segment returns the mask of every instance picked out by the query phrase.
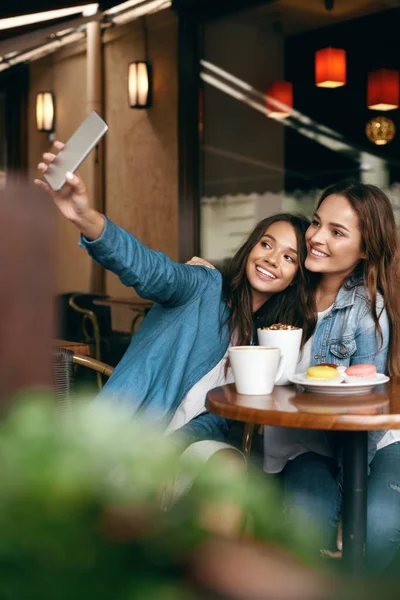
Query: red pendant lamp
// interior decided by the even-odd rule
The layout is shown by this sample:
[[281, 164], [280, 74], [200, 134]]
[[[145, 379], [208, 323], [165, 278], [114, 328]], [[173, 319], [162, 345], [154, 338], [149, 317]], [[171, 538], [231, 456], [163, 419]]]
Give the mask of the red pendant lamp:
[[283, 81], [275, 81], [268, 86], [266, 92], [266, 107], [268, 112], [267, 116], [271, 118], [280, 119], [287, 118], [291, 114], [293, 107], [293, 87], [291, 82]]
[[343, 86], [346, 84], [346, 51], [342, 49], [327, 47], [316, 52], [315, 57], [315, 77], [316, 87], [335, 88]]
[[398, 108], [399, 104], [399, 74], [397, 70], [381, 69], [368, 73], [367, 100], [368, 109], [386, 111]]

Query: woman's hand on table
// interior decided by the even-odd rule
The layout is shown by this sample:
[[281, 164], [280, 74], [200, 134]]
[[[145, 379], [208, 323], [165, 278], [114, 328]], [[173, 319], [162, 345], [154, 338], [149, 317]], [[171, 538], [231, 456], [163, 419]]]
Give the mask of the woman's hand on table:
[[215, 269], [215, 267], [209, 262], [201, 257], [193, 256], [190, 260], [185, 263], [185, 264], [193, 266], [203, 266], [211, 269]]
[[[97, 239], [101, 234], [104, 228], [104, 218], [100, 213], [91, 208], [86, 186], [82, 179], [76, 174], [66, 173], [66, 181], [62, 188], [58, 191], [54, 191], [48, 183], [39, 179], [35, 179], [34, 183], [48, 193], [61, 213], [69, 220], [74, 223], [84, 236], [90, 239]], [[42, 157], [42, 161], [38, 165], [38, 169], [40, 173], [44, 174], [56, 158], [57, 155], [51, 152], [45, 152]], [[57, 151], [63, 150], [64, 145], [61, 141], [57, 141], [53, 144]]]

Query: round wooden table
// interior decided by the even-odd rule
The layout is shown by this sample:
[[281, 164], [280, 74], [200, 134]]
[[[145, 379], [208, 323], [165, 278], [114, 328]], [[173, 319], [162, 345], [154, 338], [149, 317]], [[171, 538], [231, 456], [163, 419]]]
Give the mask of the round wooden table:
[[300, 386], [275, 386], [272, 394], [265, 396], [238, 395], [234, 383], [211, 390], [207, 396], [207, 406], [210, 412], [226, 418], [240, 421], [249, 425], [251, 430], [254, 425], [268, 425], [293, 428], [320, 430], [334, 430], [343, 432], [343, 504], [342, 508], [343, 526], [343, 558], [349, 571], [360, 572], [364, 565], [364, 553], [366, 536], [368, 444], [368, 432], [374, 430], [400, 429], [400, 377], [394, 377], [388, 384], [375, 387], [369, 393], [332, 395], [306, 392]]

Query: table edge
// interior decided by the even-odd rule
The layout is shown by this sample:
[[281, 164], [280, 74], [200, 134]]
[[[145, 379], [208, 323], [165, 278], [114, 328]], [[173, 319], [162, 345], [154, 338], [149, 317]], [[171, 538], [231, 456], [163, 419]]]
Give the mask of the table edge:
[[[240, 407], [241, 412], [240, 416], [233, 414], [231, 409], [237, 407], [214, 400], [210, 400], [208, 392], [206, 400], [206, 408], [213, 414], [236, 421], [258, 425], [267, 425], [283, 427], [294, 429], [327, 430], [356, 431], [368, 431], [379, 430], [400, 429], [400, 414], [359, 415], [343, 414], [325, 414], [299, 411], [291, 412], [268, 410], [253, 408]], [[310, 424], [311, 416], [315, 418], [316, 422]]]

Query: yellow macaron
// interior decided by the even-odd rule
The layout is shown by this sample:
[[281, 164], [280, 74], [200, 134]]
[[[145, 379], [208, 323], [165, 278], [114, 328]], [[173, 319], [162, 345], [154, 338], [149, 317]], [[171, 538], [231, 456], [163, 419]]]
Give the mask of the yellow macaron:
[[330, 379], [338, 377], [338, 370], [335, 368], [327, 366], [313, 366], [308, 368], [306, 375], [308, 379]]

